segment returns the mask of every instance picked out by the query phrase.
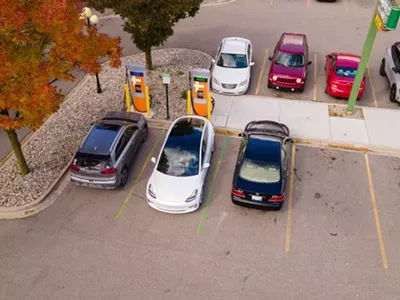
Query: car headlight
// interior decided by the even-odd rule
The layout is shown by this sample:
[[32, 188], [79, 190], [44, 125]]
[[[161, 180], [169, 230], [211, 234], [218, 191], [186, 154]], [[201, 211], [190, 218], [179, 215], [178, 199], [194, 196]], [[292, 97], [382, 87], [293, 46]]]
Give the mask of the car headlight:
[[190, 202], [194, 201], [197, 197], [198, 190], [196, 190], [198, 189], [194, 190], [190, 196], [184, 201], [186, 202]]
[[148, 188], [148, 192], [151, 197], [156, 198], [156, 195], [154, 191], [153, 190], [152, 184], [150, 184]]
[[246, 86], [248, 84], [248, 80], [247, 79], [243, 81], [238, 85], [241, 86]]
[[217, 84], [215, 85], [220, 85], [220, 83], [214, 76], [212, 79], [213, 83]]
[[299, 77], [297, 80], [296, 78], [296, 83], [301, 83], [301, 79]]
[[272, 79], [274, 81], [275, 81], [279, 78], [277, 76], [273, 76]]

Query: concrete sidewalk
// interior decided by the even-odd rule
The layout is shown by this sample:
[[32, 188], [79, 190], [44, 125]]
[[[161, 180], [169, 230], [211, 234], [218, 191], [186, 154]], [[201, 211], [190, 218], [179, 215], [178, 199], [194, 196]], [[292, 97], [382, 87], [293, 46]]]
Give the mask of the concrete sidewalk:
[[397, 128], [400, 128], [400, 110], [366, 107], [362, 107], [364, 116], [364, 120], [329, 116], [329, 104], [318, 102], [291, 100], [257, 96], [246, 95], [242, 96], [227, 96], [215, 94], [213, 96], [216, 102], [212, 117], [213, 126], [232, 129], [243, 129], [248, 122], [256, 120], [261, 120], [266, 119], [276, 121], [286, 124], [289, 128], [292, 136], [296, 138], [318, 140], [326, 142], [350, 144], [357, 146], [380, 147], [396, 149], [400, 149], [400, 139], [397, 138]]

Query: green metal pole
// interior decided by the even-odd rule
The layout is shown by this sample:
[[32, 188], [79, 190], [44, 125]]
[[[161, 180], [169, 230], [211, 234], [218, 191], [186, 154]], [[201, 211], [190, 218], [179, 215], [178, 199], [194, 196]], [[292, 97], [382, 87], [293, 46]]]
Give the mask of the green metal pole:
[[375, 24], [376, 6], [373, 15], [370, 26], [364, 45], [362, 52], [360, 61], [354, 81], [349, 99], [348, 100], [346, 111], [350, 113], [354, 113], [354, 108], [357, 98], [362, 79], [365, 73], [366, 68], [369, 58], [371, 52], [373, 47], [374, 41], [376, 37], [377, 33], [377, 28]]

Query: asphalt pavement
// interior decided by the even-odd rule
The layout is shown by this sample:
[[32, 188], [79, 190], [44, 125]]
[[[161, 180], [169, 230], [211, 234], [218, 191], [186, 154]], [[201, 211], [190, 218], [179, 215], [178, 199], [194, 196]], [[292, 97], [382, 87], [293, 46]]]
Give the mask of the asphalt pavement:
[[[400, 273], [400, 261], [397, 254], [400, 250], [399, 230], [396, 222], [400, 216], [398, 203], [400, 162], [398, 158], [347, 151], [324, 149], [295, 145], [291, 155], [290, 172], [286, 188], [286, 203], [280, 212], [249, 209], [233, 205], [230, 200], [231, 180], [240, 140], [236, 137], [216, 136], [216, 147], [206, 185], [206, 204], [197, 212], [184, 215], [172, 215], [159, 212], [149, 207], [145, 199], [145, 187], [153, 167], [148, 158], [157, 154], [162, 143], [156, 143], [162, 133], [158, 130], [150, 130], [149, 138], [143, 146], [132, 169], [131, 177], [125, 189], [108, 191], [77, 187], [69, 183], [59, 198], [50, 208], [31, 218], [13, 221], [2, 221], [0, 228], [0, 264], [2, 268], [0, 298], [15, 299], [231, 299], [398, 299], [400, 289], [397, 284]], [[221, 157], [222, 146], [227, 138], [229, 145]]]

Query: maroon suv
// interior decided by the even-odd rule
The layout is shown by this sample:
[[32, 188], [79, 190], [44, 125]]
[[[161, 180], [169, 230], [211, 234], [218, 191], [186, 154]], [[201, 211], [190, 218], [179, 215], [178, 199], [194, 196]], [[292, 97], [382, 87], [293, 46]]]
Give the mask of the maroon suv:
[[268, 81], [268, 87], [278, 89], [303, 92], [305, 86], [305, 82], [307, 75], [307, 66], [310, 65], [308, 48], [306, 36], [303, 34], [283, 33], [274, 50], [273, 56], [268, 58], [272, 61], [269, 72]]

